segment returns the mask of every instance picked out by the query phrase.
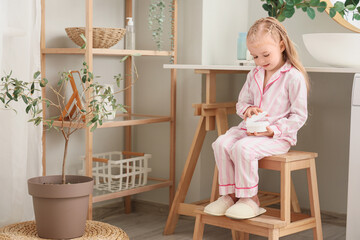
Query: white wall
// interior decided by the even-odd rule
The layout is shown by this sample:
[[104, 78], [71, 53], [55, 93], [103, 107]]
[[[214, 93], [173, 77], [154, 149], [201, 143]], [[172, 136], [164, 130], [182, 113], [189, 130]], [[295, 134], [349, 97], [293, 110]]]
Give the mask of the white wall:
[[[177, 78], [177, 86], [176, 153], [176, 182], [178, 183], [182, 172], [197, 124], [197, 118], [193, 117], [192, 103], [201, 102], [201, 76], [193, 74], [193, 71], [178, 71]], [[162, 69], [162, 64], [170, 63], [168, 58], [162, 59], [157, 58], [147, 59], [139, 59], [139, 72], [141, 79], [135, 89], [135, 108], [140, 112], [146, 112], [154, 114], [168, 114], [170, 104], [169, 99], [170, 70], [166, 70]], [[201, 63], [202, 19], [202, 0], [195, 0], [193, 1], [178, 1], [178, 63]], [[153, 154], [150, 164], [152, 171], [151, 176], [168, 178], [169, 160], [169, 123], [135, 127], [134, 148], [139, 151], [148, 151]], [[155, 49], [155, 46], [150, 37], [146, 22], [148, 6], [147, 1], [142, 4], [137, 6], [135, 14], [138, 21], [145, 23], [142, 27], [138, 27], [136, 32], [137, 36], [137, 42], [140, 46]], [[136, 198], [168, 204], [168, 189], [161, 189], [136, 195]], [[187, 201], [195, 201], [200, 198], [200, 168], [198, 167], [195, 172], [192, 183], [187, 196]]]
[[237, 57], [237, 37], [239, 32], [246, 32], [248, 23], [248, 0], [228, 0], [224, 1], [212, 0], [203, 1], [203, 11], [202, 34], [202, 64], [234, 64]]

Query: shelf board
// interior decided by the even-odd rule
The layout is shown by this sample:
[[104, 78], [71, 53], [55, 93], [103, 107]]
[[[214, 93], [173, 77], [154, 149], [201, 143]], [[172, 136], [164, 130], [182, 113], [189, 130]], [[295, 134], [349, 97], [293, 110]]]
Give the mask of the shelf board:
[[[164, 122], [170, 122], [172, 117], [168, 116], [149, 115], [139, 114], [117, 114], [115, 120], [104, 121], [102, 125], [103, 126], [98, 126], [98, 128], [105, 128], [116, 127], [129, 126], [147, 124], [157, 123]], [[86, 127], [85, 123], [81, 122], [76, 122], [71, 125], [69, 121], [64, 121], [64, 127], [79, 128], [84, 128]], [[61, 127], [62, 123], [62, 121], [54, 121], [53, 126]]]
[[131, 189], [119, 191], [120, 192], [115, 192], [103, 191], [94, 189], [93, 194], [93, 203], [104, 201], [117, 198], [126, 196], [140, 193], [150, 191], [156, 189], [172, 186], [172, 181], [167, 179], [161, 179], [157, 178], [152, 180], [153, 179], [149, 178], [147, 183], [148, 184], [144, 186]]
[[[255, 66], [250, 66], [228, 65], [208, 65], [188, 64], [165, 64], [162, 66], [166, 69], [182, 69], [195, 70], [199, 73], [203, 73], [200, 71], [210, 71], [208, 70], [216, 71], [224, 73], [234, 73], [238, 72], [238, 73], [251, 71]], [[305, 67], [306, 71], [310, 73], [314, 72], [315, 74], [316, 72], [323, 73], [358, 73], [360, 72], [360, 68], [348, 68], [326, 67]]]
[[[171, 51], [164, 51], [142, 50], [137, 50], [115, 49], [107, 49], [93, 48], [92, 53], [93, 51], [93, 55], [100, 55], [121, 56], [131, 55], [152, 56], [173, 56], [175, 52]], [[85, 49], [75, 48], [43, 48], [41, 51], [42, 54], [71, 54], [69, 55], [85, 54]]]

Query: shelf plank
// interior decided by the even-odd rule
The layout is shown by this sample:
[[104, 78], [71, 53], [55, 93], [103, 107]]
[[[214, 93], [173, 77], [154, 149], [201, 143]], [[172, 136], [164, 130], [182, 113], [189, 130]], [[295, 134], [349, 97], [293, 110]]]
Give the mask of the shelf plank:
[[[164, 51], [142, 50], [137, 50], [115, 49], [111, 49], [93, 48], [93, 54], [95, 55], [99, 55], [120, 56], [132, 55], [151, 56], [173, 56], [175, 52], [171, 51]], [[80, 54], [85, 54], [85, 49], [75, 48], [42, 48], [41, 53], [44, 54], [73, 54], [75, 55]]]
[[85, 54], [85, 49], [75, 48], [42, 48], [41, 51], [42, 54], [75, 54], [73, 55], [80, 54]]
[[125, 190], [118, 192], [109, 193], [101, 195], [93, 196], [93, 203], [104, 201], [117, 198], [126, 196], [140, 193], [150, 191], [156, 189], [172, 186], [172, 181], [168, 180], [158, 183], [152, 184], [141, 187]]
[[[109, 121], [107, 121], [103, 122], [103, 125], [98, 127], [99, 128], [106, 128], [115, 127], [130, 126], [146, 124], [158, 123], [163, 122], [170, 122], [172, 117], [168, 116], [149, 115], [139, 114], [119, 114], [118, 113], [117, 118], [122, 118], [141, 117], [142, 119], [119, 120]], [[86, 127], [85, 123], [81, 122], [77, 122], [70, 124], [70, 122], [68, 121], [64, 121], [64, 127], [69, 128], [67, 127], [74, 128], [84, 128]], [[54, 121], [53, 126], [61, 127], [62, 125], [62, 121]], [[45, 122], [44, 125], [46, 125]]]

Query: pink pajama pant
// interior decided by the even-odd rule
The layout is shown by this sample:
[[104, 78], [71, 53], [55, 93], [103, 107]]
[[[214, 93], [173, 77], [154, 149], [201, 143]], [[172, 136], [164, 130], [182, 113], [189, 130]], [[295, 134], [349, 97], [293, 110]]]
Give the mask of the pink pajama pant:
[[236, 126], [231, 128], [223, 135], [219, 136], [215, 142], [211, 145], [214, 151], [215, 159], [219, 174], [219, 195], [225, 195], [235, 193], [236, 198], [247, 198], [257, 195], [259, 178], [258, 173], [258, 160], [264, 157], [274, 155], [287, 153], [290, 148], [290, 143], [285, 140], [256, 136], [247, 136], [246, 131]]

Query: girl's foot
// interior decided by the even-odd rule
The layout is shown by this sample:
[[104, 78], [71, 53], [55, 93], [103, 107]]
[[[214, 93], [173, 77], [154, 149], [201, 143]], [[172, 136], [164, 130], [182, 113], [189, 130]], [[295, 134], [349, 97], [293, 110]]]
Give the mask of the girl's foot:
[[234, 205], [234, 201], [231, 196], [227, 195], [223, 195], [225, 196], [222, 196], [215, 201], [209, 204], [204, 208], [204, 212], [211, 215], [217, 216], [221, 216], [225, 215], [226, 210], [233, 205]]

